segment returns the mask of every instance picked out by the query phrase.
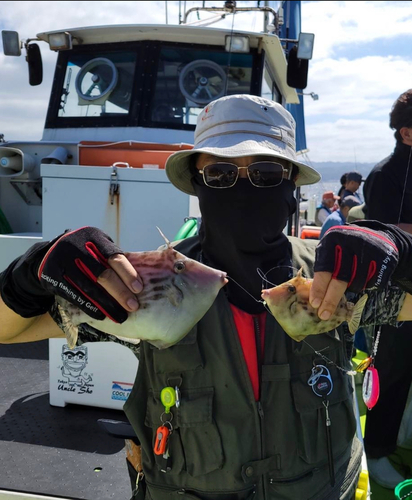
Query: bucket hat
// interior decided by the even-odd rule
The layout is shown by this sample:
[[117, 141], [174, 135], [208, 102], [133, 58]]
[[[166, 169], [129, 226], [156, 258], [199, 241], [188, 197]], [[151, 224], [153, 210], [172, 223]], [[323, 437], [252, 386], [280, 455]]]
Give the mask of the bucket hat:
[[244, 94], [223, 97], [211, 102], [199, 114], [195, 131], [194, 149], [176, 152], [169, 157], [165, 165], [166, 173], [171, 183], [180, 190], [191, 195], [195, 195], [191, 180], [192, 174], [190, 170], [190, 157], [197, 153], [205, 153], [229, 159], [237, 157], [260, 155], [286, 160], [297, 166], [299, 170], [299, 176], [296, 182], [297, 186], [313, 184], [319, 181], [321, 177], [317, 171], [305, 164], [297, 160], [295, 141], [295, 121], [291, 114], [280, 104], [261, 97]]
[[347, 221], [348, 223], [355, 222], [355, 221], [365, 219], [366, 215], [365, 212], [366, 208], [366, 204], [362, 202], [362, 204], [355, 206], [351, 207], [349, 211], [347, 217]]

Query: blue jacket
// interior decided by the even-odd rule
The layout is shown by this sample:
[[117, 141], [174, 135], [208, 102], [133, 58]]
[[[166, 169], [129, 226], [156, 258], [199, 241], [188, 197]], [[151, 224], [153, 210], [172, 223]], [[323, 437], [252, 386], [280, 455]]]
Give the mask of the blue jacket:
[[322, 228], [320, 234], [320, 238], [322, 238], [326, 231], [332, 227], [337, 226], [343, 225], [346, 223], [346, 219], [343, 215], [339, 209], [330, 214], [327, 218], [322, 226]]

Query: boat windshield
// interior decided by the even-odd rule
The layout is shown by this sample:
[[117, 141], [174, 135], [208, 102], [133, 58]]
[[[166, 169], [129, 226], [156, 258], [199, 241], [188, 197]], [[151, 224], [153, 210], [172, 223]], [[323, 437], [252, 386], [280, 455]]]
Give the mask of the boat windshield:
[[223, 47], [153, 41], [85, 46], [60, 53], [45, 128], [138, 126], [162, 128], [177, 128], [193, 130], [199, 113], [209, 102], [222, 96], [241, 93], [259, 93], [262, 76], [260, 72], [262, 56], [253, 48], [250, 53], [228, 53]]

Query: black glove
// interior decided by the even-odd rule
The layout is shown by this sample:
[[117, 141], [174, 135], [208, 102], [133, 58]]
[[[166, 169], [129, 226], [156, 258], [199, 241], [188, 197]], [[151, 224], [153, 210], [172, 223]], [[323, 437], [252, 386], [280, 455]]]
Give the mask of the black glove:
[[106, 316], [117, 322], [122, 323], [127, 319], [128, 313], [116, 300], [97, 283], [97, 278], [108, 266], [107, 259], [114, 254], [124, 254], [113, 242], [110, 237], [100, 230], [92, 227], [85, 227], [80, 229], [63, 234], [51, 242], [34, 244], [25, 254], [14, 261], [0, 276], [0, 290], [3, 300], [8, 307], [21, 316], [27, 318], [36, 316], [46, 313], [51, 307], [54, 302], [54, 295], [60, 296], [77, 306], [88, 315], [102, 321]]
[[412, 293], [412, 236], [402, 230], [396, 226], [368, 220], [363, 220], [350, 225], [333, 227], [325, 233], [316, 250], [315, 272], [323, 271], [332, 272], [333, 278], [348, 282], [348, 290], [357, 293], [365, 289], [376, 288], [384, 288], [390, 280], [406, 291]]

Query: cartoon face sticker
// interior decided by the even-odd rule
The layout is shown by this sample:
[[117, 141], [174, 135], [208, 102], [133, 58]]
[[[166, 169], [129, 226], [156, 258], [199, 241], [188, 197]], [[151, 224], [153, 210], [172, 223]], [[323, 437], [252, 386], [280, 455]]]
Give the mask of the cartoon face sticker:
[[87, 364], [88, 358], [87, 347], [81, 346], [70, 349], [68, 345], [64, 344], [62, 348], [62, 355], [61, 355], [64, 368], [69, 372], [80, 374]]

